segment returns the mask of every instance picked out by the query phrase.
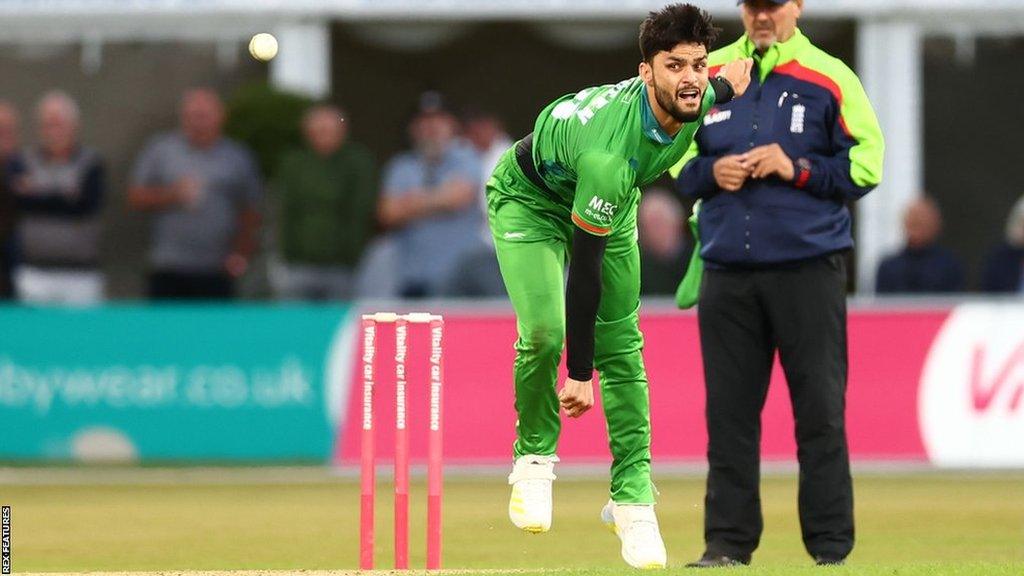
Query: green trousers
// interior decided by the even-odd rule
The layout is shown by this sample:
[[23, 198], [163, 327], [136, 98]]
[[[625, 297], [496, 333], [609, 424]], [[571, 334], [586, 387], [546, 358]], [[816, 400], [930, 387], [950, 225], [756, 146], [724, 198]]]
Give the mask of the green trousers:
[[[515, 458], [525, 454], [551, 455], [556, 453], [561, 424], [556, 388], [565, 335], [565, 270], [571, 250], [572, 226], [568, 212], [561, 215], [508, 196], [505, 186], [529, 186], [517, 178], [501, 177], [502, 165], [488, 186], [489, 217], [502, 276], [516, 314], [518, 335], [514, 371], [517, 440], [513, 443]], [[602, 296], [595, 328], [595, 361], [613, 461], [611, 469], [611, 497], [614, 502], [643, 504], [655, 502], [650, 476], [650, 425], [648, 384], [642, 357], [643, 338], [638, 325], [640, 266], [634, 205], [624, 208], [632, 211], [609, 240], [603, 265]]]

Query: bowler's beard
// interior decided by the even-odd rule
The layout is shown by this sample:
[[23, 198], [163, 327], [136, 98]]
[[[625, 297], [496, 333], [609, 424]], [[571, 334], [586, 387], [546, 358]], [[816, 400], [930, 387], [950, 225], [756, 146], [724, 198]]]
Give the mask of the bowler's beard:
[[685, 112], [678, 107], [676, 100], [676, 90], [666, 90], [655, 80], [654, 84], [656, 100], [662, 109], [668, 113], [672, 118], [681, 123], [687, 123], [696, 121], [699, 117], [700, 111], [699, 109], [692, 112]]

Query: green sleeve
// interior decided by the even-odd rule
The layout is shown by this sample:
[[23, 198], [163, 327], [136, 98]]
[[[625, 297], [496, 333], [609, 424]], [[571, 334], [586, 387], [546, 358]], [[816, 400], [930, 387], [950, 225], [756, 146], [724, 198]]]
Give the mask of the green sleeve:
[[577, 184], [573, 203], [572, 218], [575, 225], [592, 234], [599, 236], [611, 234], [614, 217], [633, 187], [635, 176], [627, 161], [621, 157], [603, 152], [585, 152], [580, 156], [577, 166]]
[[679, 161], [669, 169], [670, 176], [674, 179], [678, 178], [678, 177], [685, 165], [699, 155], [699, 146], [695, 138], [687, 150]]
[[863, 187], [875, 186], [882, 181], [884, 150], [884, 140], [880, 126], [871, 104], [860, 81], [852, 71], [843, 66], [842, 73], [838, 75], [839, 83], [843, 96], [840, 113], [851, 138], [857, 143], [849, 149], [850, 167], [850, 177], [854, 184]]
[[883, 180], [884, 138], [876, 116], [864, 88], [856, 74], [842, 61], [816, 48], [801, 56], [800, 64], [828, 77], [835, 83], [839, 108], [837, 118], [838, 125], [833, 131], [833, 145], [840, 153], [831, 158], [809, 158], [813, 166], [805, 188], [824, 197], [838, 193], [847, 198], [856, 199], [865, 194]]

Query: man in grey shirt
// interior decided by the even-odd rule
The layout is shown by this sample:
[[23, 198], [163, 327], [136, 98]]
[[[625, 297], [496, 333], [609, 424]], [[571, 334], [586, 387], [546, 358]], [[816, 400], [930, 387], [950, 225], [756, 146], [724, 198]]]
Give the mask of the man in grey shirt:
[[254, 158], [243, 146], [223, 136], [224, 108], [220, 98], [210, 89], [200, 88], [187, 91], [180, 102], [180, 130], [156, 137], [146, 146], [135, 165], [129, 190], [129, 202], [135, 209], [155, 212], [153, 240], [150, 252], [149, 294], [151, 298], [221, 299], [234, 297], [235, 280], [244, 273], [256, 244], [256, 232], [259, 225], [258, 205], [262, 196], [262, 184]]

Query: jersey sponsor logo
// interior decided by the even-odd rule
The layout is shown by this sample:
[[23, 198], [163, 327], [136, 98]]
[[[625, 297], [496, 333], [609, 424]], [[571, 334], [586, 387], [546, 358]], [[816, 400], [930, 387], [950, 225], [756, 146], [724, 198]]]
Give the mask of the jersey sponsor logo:
[[705, 116], [703, 122], [705, 126], [709, 126], [715, 124], [731, 119], [732, 110], [718, 110], [717, 108], [710, 111]]
[[599, 221], [610, 221], [614, 216], [618, 206], [610, 203], [596, 196], [590, 199], [585, 214]]
[[805, 115], [806, 107], [801, 104], [796, 104], [792, 107], [791, 124], [790, 129], [792, 134], [802, 134], [804, 131]]
[[521, 239], [525, 238], [525, 233], [519, 232], [505, 232], [502, 237], [506, 240], [514, 240]]
[[1020, 448], [1020, 439], [1024, 437], [1024, 306], [1017, 304], [968, 304], [957, 307], [945, 322], [930, 349], [922, 373], [918, 400], [922, 437], [930, 459], [938, 465], [957, 467], [980, 466], [1024, 466], [1024, 452]]

